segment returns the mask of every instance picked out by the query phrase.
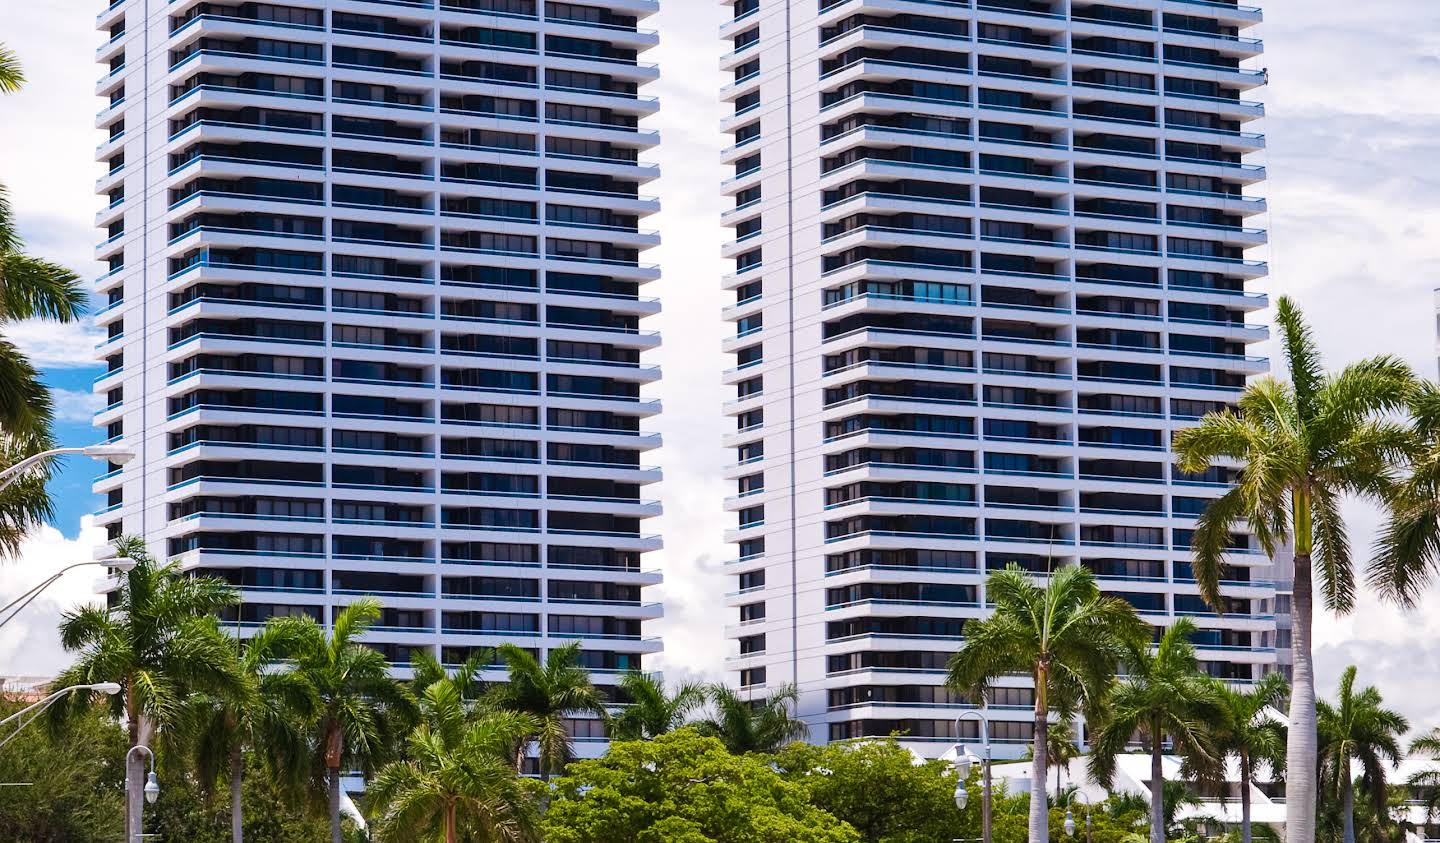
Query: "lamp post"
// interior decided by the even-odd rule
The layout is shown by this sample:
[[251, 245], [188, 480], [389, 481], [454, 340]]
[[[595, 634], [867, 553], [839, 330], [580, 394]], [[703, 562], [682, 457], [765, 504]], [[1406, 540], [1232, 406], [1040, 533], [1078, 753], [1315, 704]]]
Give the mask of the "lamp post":
[[46, 709], [64, 696], [75, 691], [88, 690], [101, 692], [112, 696], [120, 692], [120, 684], [112, 682], [68, 686], [52, 693], [31, 705], [0, 721], [0, 727], [21, 719], [28, 713], [34, 712], [34, 716], [25, 720], [9, 735], [0, 741], [0, 747], [4, 746]]
[[954, 796], [957, 807], [964, 809], [968, 801], [968, 791], [966, 787], [970, 766], [969, 756], [965, 753], [959, 741], [961, 734], [960, 724], [967, 718], [972, 718], [978, 721], [984, 756], [982, 762], [982, 843], [992, 843], [992, 794], [991, 771], [991, 750], [988, 732], [988, 721], [981, 711], [970, 710], [961, 713], [955, 720], [957, 785]]
[[154, 767], [154, 752], [148, 747], [138, 743], [127, 752], [126, 761], [127, 829], [127, 841], [143, 840], [143, 804], [135, 804], [133, 816], [129, 810], [131, 806], [132, 782], [130, 776], [131, 761], [134, 754], [141, 750], [149, 759], [149, 772], [142, 791], [145, 803], [153, 804], [158, 797], [160, 790]]
[[137, 564], [134, 560], [122, 557], [109, 557], [100, 560], [88, 561], [71, 564], [63, 568], [31, 589], [0, 608], [0, 627], [2, 627], [15, 617], [48, 587], [58, 581], [66, 573], [74, 568], [94, 565], [112, 567], [124, 573], [133, 569]]
[[134, 450], [125, 446], [101, 444], [81, 447], [54, 448], [27, 457], [0, 471], [0, 490], [3, 490], [18, 480], [27, 470], [52, 457], [67, 454], [82, 454], [96, 459], [105, 460], [123, 465], [135, 457]]
[[[1070, 802], [1077, 796], [1082, 797], [1086, 806], [1085, 819], [1086, 837], [1087, 843], [1090, 843], [1092, 835], [1092, 825], [1091, 820], [1093, 805], [1089, 796], [1084, 794], [1083, 791], [1076, 790], [1072, 796]], [[1073, 837], [1076, 829], [1075, 823], [1069, 802], [1067, 802], [1064, 824], [1064, 830], [1067, 837]]]

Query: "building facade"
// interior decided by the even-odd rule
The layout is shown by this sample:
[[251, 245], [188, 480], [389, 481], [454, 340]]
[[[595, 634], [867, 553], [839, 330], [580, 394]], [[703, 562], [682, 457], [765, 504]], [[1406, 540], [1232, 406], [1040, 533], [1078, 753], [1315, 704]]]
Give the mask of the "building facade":
[[[245, 602], [225, 618], [240, 631], [278, 615], [308, 615], [323, 623], [362, 594], [381, 597], [385, 615], [365, 638], [402, 671], [418, 649], [454, 664], [481, 648], [511, 641], [540, 653], [575, 640], [602, 683], [660, 648], [641, 628], [661, 610], [642, 596], [660, 578], [640, 561], [660, 543], [642, 527], [660, 508], [644, 495], [660, 477], [645, 456], [660, 443], [644, 424], [660, 407], [640, 392], [660, 374], [640, 359], [660, 338], [639, 326], [659, 305], [640, 290], [659, 273], [640, 258], [659, 238], [639, 224], [659, 207], [641, 188], [659, 173], [642, 158], [658, 137], [638, 124], [658, 106], [640, 91], [658, 72], [640, 57], [658, 38], [637, 24], [657, 10], [656, 0], [282, 0], [277, 3], [116, 0], [99, 16], [103, 142], [96, 155], [109, 169], [96, 185], [109, 204], [96, 218], [106, 237], [96, 254], [110, 269], [100, 280], [104, 408], [94, 420], [108, 438], [134, 446], [140, 457], [95, 483], [107, 504], [97, 518], [109, 535], [142, 534], [156, 553], [239, 586]], [[576, 737], [600, 737], [599, 721], [581, 721]]]
[[[1233, 466], [1194, 476], [1177, 472], [1167, 451], [1173, 432], [1236, 400], [1247, 378], [1268, 368], [1246, 348], [1267, 335], [1246, 317], [1267, 302], [1253, 287], [1266, 267], [1246, 254], [1266, 241], [1255, 222], [1266, 206], [1255, 190], [1265, 171], [1248, 160], [1265, 145], [1251, 125], [1264, 111], [1250, 94], [1263, 84], [1257, 8], [1214, 0], [732, 0], [723, 29], [728, 134], [725, 224], [735, 231], [723, 253], [737, 264], [723, 285], [733, 292], [729, 415], [735, 530], [732, 678], [757, 696], [793, 681], [813, 739], [824, 741], [903, 732], [914, 749], [933, 756], [952, 745], [956, 713], [972, 704], [943, 688], [944, 662], [961, 644], [965, 621], [984, 615], [985, 573], [1014, 563], [1037, 573], [1082, 564], [1158, 628], [1190, 615], [1200, 626], [1200, 655], [1210, 673], [1239, 682], [1254, 681], [1275, 656], [1261, 641], [1276, 622], [1260, 605], [1275, 594], [1254, 539], [1237, 531], [1224, 586], [1226, 614], [1211, 613], [1192, 580], [1188, 550], [1196, 515], [1233, 479]], [[1033, 692], [1017, 678], [988, 699], [992, 738], [1017, 749], [1031, 734]]]

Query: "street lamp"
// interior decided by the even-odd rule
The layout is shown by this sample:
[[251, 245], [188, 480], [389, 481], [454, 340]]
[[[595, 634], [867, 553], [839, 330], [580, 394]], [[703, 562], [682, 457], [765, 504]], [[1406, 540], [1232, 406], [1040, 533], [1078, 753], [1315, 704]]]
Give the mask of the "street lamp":
[[155, 763], [153, 751], [145, 745], [137, 744], [128, 751], [126, 757], [126, 779], [128, 840], [132, 841], [143, 838], [143, 805], [139, 806], [133, 816], [129, 815], [131, 789], [132, 785], [130, 774], [131, 759], [135, 752], [142, 751], [149, 759], [149, 772], [142, 790], [145, 803], [155, 804], [160, 790], [154, 767]]
[[57, 448], [47, 450], [25, 458], [0, 472], [0, 490], [4, 489], [19, 479], [25, 471], [38, 464], [53, 457], [66, 454], [79, 454], [123, 465], [135, 457], [134, 450], [125, 446], [109, 444], [100, 444], [81, 447]]
[[971, 765], [970, 756], [964, 752], [960, 742], [962, 721], [968, 718], [974, 718], [978, 723], [983, 746], [982, 777], [983, 782], [982, 803], [982, 843], [992, 843], [992, 795], [991, 772], [991, 750], [988, 729], [988, 720], [981, 711], [970, 710], [961, 713], [955, 720], [956, 749], [957, 755], [955, 763], [957, 775], [957, 782], [954, 796], [957, 807], [963, 810], [968, 802], [968, 790], [966, 786]]
[[75, 691], [87, 690], [100, 692], [112, 696], [120, 692], [120, 684], [112, 682], [68, 686], [52, 693], [31, 705], [0, 721], [0, 727], [20, 719], [32, 711], [35, 715], [25, 720], [9, 735], [0, 742], [1, 748], [18, 734], [46, 709], [64, 696]]
[[[1082, 797], [1087, 809], [1085, 814], [1086, 841], [1090, 843], [1092, 834], [1091, 818], [1093, 806], [1089, 796], [1078, 790], [1073, 793], [1070, 802], [1076, 797]], [[1066, 837], [1074, 837], [1076, 827], [1069, 801], [1067, 804], [1064, 825], [1064, 829]]]
[[137, 566], [135, 560], [123, 557], [109, 557], [99, 560], [79, 562], [63, 568], [31, 589], [0, 608], [0, 627], [2, 627], [15, 617], [42, 592], [61, 578], [66, 573], [74, 568], [93, 565], [112, 567], [125, 574]]

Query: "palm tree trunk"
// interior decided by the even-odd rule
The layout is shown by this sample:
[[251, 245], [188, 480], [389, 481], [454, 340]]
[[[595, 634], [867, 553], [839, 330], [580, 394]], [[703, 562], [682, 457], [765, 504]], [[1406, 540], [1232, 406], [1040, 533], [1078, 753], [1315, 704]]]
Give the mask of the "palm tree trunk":
[[340, 795], [341, 791], [340, 776], [340, 771], [338, 767], [328, 767], [328, 791], [329, 813], [331, 828], [331, 843], [343, 843], [340, 816]]
[[1029, 843], [1049, 843], [1048, 823], [1047, 784], [1048, 778], [1047, 762], [1048, 746], [1048, 708], [1043, 690], [1047, 681], [1045, 669], [1041, 668], [1036, 673], [1037, 690], [1034, 723], [1031, 796], [1029, 810]]
[[1150, 809], [1151, 818], [1150, 843], [1165, 843], [1166, 839], [1164, 804], [1163, 750], [1161, 735], [1157, 729], [1151, 733]]
[[1344, 843], [1355, 843], [1354, 810], [1354, 789], [1347, 758], [1343, 760], [1339, 773], [1342, 777], [1343, 799], [1343, 836]]
[[1248, 757], [1240, 756], [1240, 791], [1241, 813], [1241, 843], [1252, 843], [1250, 781], [1250, 773], [1248, 767]]
[[456, 805], [452, 803], [446, 806], [444, 819], [445, 825], [445, 837], [446, 843], [458, 843], [457, 829], [456, 824]]
[[243, 843], [243, 821], [242, 790], [244, 763], [242, 748], [238, 745], [232, 748], [230, 756], [231, 833], [232, 837], [232, 843]]
[[1316, 706], [1312, 654], [1313, 605], [1312, 582], [1312, 563], [1310, 554], [1296, 552], [1294, 562], [1292, 637], [1293, 665], [1293, 681], [1291, 686], [1287, 749], [1286, 804], [1286, 843], [1315, 843], [1317, 737]]
[[[127, 753], [126, 776], [127, 789], [126, 800], [126, 819], [127, 841], [139, 841], [143, 832], [143, 787], [147, 779], [147, 757], [145, 753], [131, 753]], [[129, 747], [144, 746], [148, 748], [153, 732], [153, 726], [146, 716], [137, 712], [130, 715], [128, 725]]]

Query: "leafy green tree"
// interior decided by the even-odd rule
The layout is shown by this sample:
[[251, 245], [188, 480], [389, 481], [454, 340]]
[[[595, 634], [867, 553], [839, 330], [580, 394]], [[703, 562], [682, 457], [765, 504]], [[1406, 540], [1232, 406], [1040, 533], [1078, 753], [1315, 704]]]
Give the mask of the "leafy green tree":
[[1383, 707], [1383, 700], [1378, 690], [1370, 685], [1356, 693], [1354, 685], [1358, 669], [1352, 665], [1342, 674], [1337, 704], [1333, 706], [1325, 700], [1317, 701], [1320, 781], [1322, 787], [1341, 803], [1344, 843], [1355, 843], [1353, 762], [1360, 763], [1362, 786], [1369, 798], [1371, 811], [1378, 815], [1384, 814], [1388, 793], [1386, 762], [1397, 762], [1401, 755], [1399, 739], [1409, 728], [1408, 720], [1398, 713]]
[[777, 753], [775, 763], [786, 778], [809, 788], [811, 803], [852, 826], [866, 843], [930, 843], [962, 836], [961, 829], [979, 829], [978, 798], [962, 812], [954, 804], [955, 773], [950, 765], [939, 761], [916, 764], [912, 755], [893, 738], [852, 743], [839, 743], [822, 746], [796, 742]]
[[[1406, 365], [1390, 356], [1373, 357], [1350, 365], [1333, 375], [1325, 375], [1312, 333], [1292, 299], [1281, 296], [1276, 315], [1291, 378], [1288, 383], [1270, 377], [1252, 378], [1239, 401], [1239, 410], [1208, 414], [1194, 427], [1176, 432], [1173, 445], [1180, 471], [1202, 473], [1220, 460], [1245, 463], [1236, 486], [1208, 506], [1198, 520], [1193, 540], [1194, 572], [1206, 601], [1223, 611], [1219, 582], [1234, 523], [1246, 523], [1268, 555], [1287, 542], [1294, 548], [1293, 646], [1294, 660], [1287, 751], [1286, 835], [1290, 843], [1313, 843], [1315, 836], [1317, 742], [1312, 644], [1315, 576], [1328, 610], [1347, 614], [1354, 606], [1355, 578], [1341, 502], [1348, 494], [1383, 501], [1395, 497], [1394, 466], [1413, 450], [1413, 438], [1406, 425], [1389, 415], [1404, 408], [1414, 392], [1414, 377]], [[1388, 567], [1382, 562], [1372, 566], [1372, 578]], [[1384, 577], [1398, 580], [1392, 563]], [[1421, 564], [1423, 557], [1413, 557], [1407, 564]]]
[[550, 650], [543, 664], [528, 651], [513, 644], [500, 645], [498, 652], [507, 669], [507, 682], [492, 689], [488, 701], [492, 706], [531, 715], [534, 731], [516, 744], [517, 767], [521, 763], [531, 742], [537, 746], [541, 776], [545, 779], [563, 770], [573, 756], [573, 742], [564, 721], [582, 715], [591, 714], [604, 718], [607, 714], [604, 698], [592, 683], [589, 673], [579, 662], [579, 642]]
[[633, 670], [621, 676], [619, 687], [629, 702], [624, 711], [610, 722], [611, 737], [615, 740], [650, 739], [682, 727], [686, 724], [690, 714], [704, 704], [706, 697], [705, 685], [697, 683], [683, 683], [677, 687], [673, 695], [667, 692], [663, 678], [659, 675]]
[[[159, 757], [161, 791], [156, 803], [146, 807], [146, 825], [154, 840], [190, 843], [229, 843], [233, 833], [229, 823], [234, 815], [228, 803], [207, 798], [206, 787], [197, 777], [183, 774], [181, 765], [173, 762], [162, 746]], [[322, 812], [314, 811], [312, 803], [294, 798], [287, 785], [274, 777], [264, 759], [253, 753], [246, 756], [242, 801], [243, 833], [246, 839], [269, 843], [321, 843], [329, 839], [328, 821]], [[121, 838], [113, 834], [89, 840], [66, 839], [64, 843], [113, 843]], [[345, 843], [359, 843], [362, 838], [347, 818]]]
[[997, 606], [991, 617], [966, 622], [964, 646], [948, 661], [948, 686], [978, 699], [1000, 676], [1020, 672], [1033, 677], [1035, 692], [1032, 780], [1043, 784], [1032, 795], [1029, 811], [1029, 843], [1043, 843], [1049, 838], [1049, 816], [1043, 783], [1047, 781], [1048, 734], [1052, 712], [1067, 721], [1083, 709], [1090, 714], [1105, 694], [1129, 645], [1148, 637], [1148, 629], [1128, 602], [1102, 595], [1090, 570], [1080, 567], [1064, 567], [1050, 575], [1048, 584], [1041, 588], [1034, 577], [1014, 565], [990, 575], [987, 581], [987, 598]]
[[243, 842], [243, 781], [246, 752], [260, 751], [269, 762], [269, 775], [283, 777], [303, 768], [306, 757], [302, 721], [312, 717], [317, 703], [312, 687], [293, 671], [274, 669], [279, 654], [295, 647], [298, 627], [272, 620], [247, 641], [239, 642], [238, 662], [244, 684], [242, 693], [224, 695], [194, 694], [185, 700], [178, 731], [180, 740], [189, 750], [198, 779], [207, 796], [217, 781], [226, 780], [230, 790], [232, 843]]
[[[122, 839], [125, 733], [105, 708], [97, 705], [76, 708], [61, 729], [46, 729], [35, 723], [17, 735], [0, 752], [0, 782], [28, 784], [0, 787], [0, 840], [26, 843], [100, 843]], [[16, 712], [29, 703], [0, 700], [0, 720]], [[11, 734], [7, 726], [3, 736]]]
[[693, 725], [701, 734], [717, 738], [733, 753], [774, 753], [791, 742], [804, 739], [808, 733], [808, 727], [792, 713], [798, 701], [798, 690], [791, 684], [774, 689], [763, 699], [745, 699], [722, 683], [709, 686], [709, 696], [712, 708], [711, 716], [698, 721]]
[[[6, 189], [0, 184], [0, 325], [27, 319], [45, 319], [71, 323], [84, 316], [86, 293], [75, 273], [49, 261], [27, 255]], [[34, 366], [12, 342], [0, 336], [0, 460], [7, 466], [54, 446], [50, 435], [55, 415], [51, 395]], [[0, 555], [15, 555], [26, 534], [53, 517], [53, 504], [45, 489], [49, 471], [43, 467], [14, 482], [0, 494]], [[0, 44], [0, 94], [18, 92], [25, 80], [17, 55]]]
[[381, 616], [381, 604], [373, 598], [363, 598], [345, 607], [336, 615], [329, 635], [310, 617], [278, 618], [275, 623], [290, 644], [280, 653], [291, 662], [295, 677], [306, 685], [316, 701], [314, 716], [307, 722], [309, 751], [315, 775], [326, 791], [332, 843], [343, 843], [340, 813], [341, 770], [359, 768], [369, 773], [387, 759], [392, 739], [405, 722], [413, 722], [414, 698], [390, 677], [384, 654], [357, 641]]
[[[130, 746], [151, 746], [157, 730], [177, 724], [188, 695], [197, 692], [240, 698], [249, 691], [236, 661], [232, 640], [218, 627], [217, 612], [238, 602], [238, 593], [218, 578], [182, 576], [176, 565], [162, 565], [149, 554], [140, 538], [126, 538], [115, 542], [116, 554], [138, 563], [122, 578], [107, 607], [87, 606], [65, 613], [59, 629], [64, 650], [78, 655], [75, 663], [56, 677], [56, 687], [107, 682], [119, 683], [122, 692], [103, 700], [125, 725]], [[139, 832], [141, 787], [145, 779], [145, 758], [137, 752], [130, 762], [126, 828], [132, 836]], [[76, 713], [86, 711], [101, 695], [94, 692], [71, 693], [50, 709], [56, 724]]]
[[1263, 768], [1269, 772], [1272, 782], [1283, 775], [1285, 761], [1286, 729], [1284, 723], [1266, 713], [1282, 706], [1289, 688], [1279, 673], [1270, 673], [1254, 686], [1243, 690], [1220, 686], [1222, 717], [1210, 727], [1219, 753], [1213, 764], [1196, 758], [1187, 759], [1187, 769], [1196, 778], [1219, 786], [1228, 779], [1228, 762], [1233, 761], [1239, 773], [1239, 799], [1241, 807], [1240, 843], [1252, 843], [1253, 833], [1251, 818], [1251, 787]]
[[810, 802], [808, 788], [777, 773], [763, 756], [730, 754], [719, 740], [702, 735], [692, 728], [683, 728], [647, 741], [617, 742], [603, 758], [574, 762], [555, 783], [543, 825], [545, 843], [794, 843], [858, 843], [861, 839], [853, 828]]
[[506, 710], [487, 710], [472, 715], [461, 693], [459, 684], [439, 679], [424, 691], [419, 704], [423, 720], [408, 737], [406, 759], [389, 763], [379, 771], [367, 794], [378, 819], [375, 835], [378, 841], [430, 840], [457, 843], [462, 839], [476, 843], [530, 843], [538, 840], [537, 794], [533, 783], [521, 777], [514, 765], [513, 747], [536, 729], [532, 716]]
[[[1419, 794], [1426, 813], [1426, 822], [1433, 822], [1440, 814], [1440, 764], [1435, 764], [1413, 773], [1407, 783], [1410, 788]], [[1436, 762], [1440, 762], [1440, 727], [1435, 727], [1430, 731], [1414, 739], [1409, 748], [1409, 755], [1427, 757]]]
[[1375, 546], [1375, 558], [1368, 573], [1368, 581], [1377, 592], [1405, 608], [1413, 608], [1427, 585], [1440, 571], [1440, 383], [1420, 380], [1415, 385], [1407, 401], [1411, 423], [1405, 473], [1384, 499], [1387, 517]]
[[1181, 617], [1164, 631], [1153, 653], [1148, 642], [1133, 642], [1125, 661], [1128, 676], [1116, 682], [1109, 695], [1102, 716], [1094, 721], [1089, 769], [1097, 782], [1109, 789], [1114, 777], [1117, 757], [1124, 752], [1138, 733], [1150, 756], [1151, 843], [1165, 843], [1167, 826], [1163, 812], [1165, 743], [1168, 739], [1175, 753], [1214, 763], [1220, 758], [1209, 724], [1219, 722], [1224, 711], [1219, 686], [1200, 670], [1192, 639], [1197, 627], [1189, 617]]
[[[1408, 843], [1425, 835], [1415, 833], [1422, 829], [1410, 820], [1412, 806], [1407, 789], [1403, 786], [1389, 786], [1383, 807], [1378, 810], [1370, 799], [1361, 800], [1354, 805], [1353, 822], [1354, 834], [1358, 843]], [[1321, 799], [1317, 822], [1317, 840], [1321, 843], [1343, 843], [1345, 830], [1344, 805], [1340, 800]]]

